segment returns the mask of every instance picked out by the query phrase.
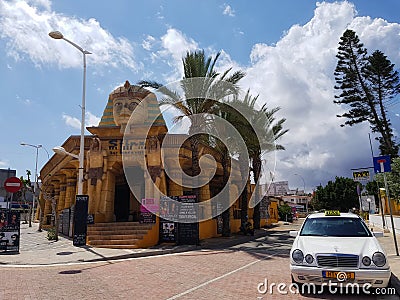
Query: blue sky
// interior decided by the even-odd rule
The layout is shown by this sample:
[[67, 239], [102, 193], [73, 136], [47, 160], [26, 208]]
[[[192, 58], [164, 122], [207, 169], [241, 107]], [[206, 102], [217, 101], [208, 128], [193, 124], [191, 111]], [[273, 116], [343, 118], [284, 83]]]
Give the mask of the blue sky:
[[[218, 68], [223, 71], [229, 67], [244, 70], [247, 74], [240, 84], [243, 90], [248, 89], [271, 107], [281, 106], [279, 116], [287, 119], [286, 126], [290, 131], [280, 142], [287, 150], [277, 153], [275, 180], [289, 180], [290, 188], [303, 187], [303, 181], [296, 174], [302, 174], [308, 190], [337, 176], [351, 176], [351, 168], [372, 166], [368, 135], [370, 127], [366, 124], [344, 129], [339, 126], [342, 121], [334, 117], [344, 109], [333, 104], [334, 88], [333, 71], [336, 65], [336, 54], [339, 38], [347, 28], [354, 29], [369, 51], [378, 49], [384, 52], [397, 68], [400, 64], [400, 2], [396, 0], [378, 0], [343, 2], [288, 1], [147, 1], [142, 4], [130, 1], [62, 1], [34, 0], [30, 1], [0, 0], [0, 87], [2, 94], [0, 117], [1, 136], [0, 167], [17, 169], [18, 176], [24, 175], [26, 169], [35, 170], [35, 148], [20, 146], [20, 142], [43, 145], [51, 154], [53, 146], [61, 145], [70, 135], [80, 135], [80, 107], [82, 88], [82, 54], [64, 41], [50, 39], [49, 31], [60, 30], [67, 38], [94, 54], [87, 56], [86, 125], [96, 125], [103, 112], [109, 93], [128, 79], [132, 84], [145, 78], [168, 83], [182, 78], [181, 59], [186, 50], [204, 49], [208, 55], [223, 51]], [[397, 137], [400, 130], [400, 107], [398, 103], [388, 109]], [[47, 160], [46, 151], [39, 150], [39, 169]], [[378, 146], [374, 143], [375, 154]]]

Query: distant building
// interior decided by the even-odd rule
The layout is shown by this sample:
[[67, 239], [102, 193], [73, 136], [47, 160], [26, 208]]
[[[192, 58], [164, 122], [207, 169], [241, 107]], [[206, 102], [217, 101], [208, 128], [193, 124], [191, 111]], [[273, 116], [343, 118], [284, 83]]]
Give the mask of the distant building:
[[288, 181], [279, 181], [275, 182], [272, 182], [269, 186], [265, 185], [263, 187], [263, 194], [271, 197], [275, 196], [282, 200], [283, 202], [288, 204], [292, 206], [302, 206], [305, 210], [308, 205], [311, 199], [311, 197], [306, 194], [304, 190], [294, 189], [290, 189]]
[[272, 182], [269, 187], [267, 191], [267, 195], [269, 196], [282, 195], [286, 195], [290, 193], [290, 191], [288, 181], [278, 181], [276, 182]]

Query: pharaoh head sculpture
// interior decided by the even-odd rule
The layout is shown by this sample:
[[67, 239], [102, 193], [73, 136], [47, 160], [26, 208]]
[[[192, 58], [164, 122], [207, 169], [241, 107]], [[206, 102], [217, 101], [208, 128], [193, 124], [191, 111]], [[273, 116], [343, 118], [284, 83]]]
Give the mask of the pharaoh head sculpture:
[[147, 109], [140, 104], [141, 102], [150, 92], [146, 90], [139, 86], [135, 86], [130, 84], [127, 80], [123, 86], [119, 87], [113, 91], [110, 95], [110, 100], [112, 100], [114, 121], [117, 126], [121, 126], [121, 131], [123, 132], [130, 118], [134, 110], [135, 112], [134, 118], [134, 123], [138, 123], [143, 122], [147, 119]]

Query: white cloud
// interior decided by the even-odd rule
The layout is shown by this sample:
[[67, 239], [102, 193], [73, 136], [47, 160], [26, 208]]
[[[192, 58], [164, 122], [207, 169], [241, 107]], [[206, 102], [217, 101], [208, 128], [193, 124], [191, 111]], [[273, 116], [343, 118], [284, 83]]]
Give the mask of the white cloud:
[[160, 56], [169, 59], [168, 64], [175, 69], [168, 75], [167, 82], [170, 82], [182, 78], [183, 73], [182, 58], [186, 53], [188, 51], [192, 51], [198, 49], [198, 44], [194, 40], [187, 37], [180, 31], [174, 28], [170, 28], [165, 35], [161, 37], [162, 50], [159, 51]]
[[81, 123], [81, 122], [78, 118], [70, 116], [66, 114], [63, 114], [62, 117], [66, 125], [72, 127], [76, 129], [80, 129]]
[[150, 51], [152, 49], [153, 45], [154, 44], [156, 40], [153, 36], [149, 35], [148, 34], [146, 38], [142, 43], [142, 47], [146, 50]]
[[[62, 117], [66, 125], [76, 129], [80, 129], [81, 124], [81, 120], [75, 117], [70, 116], [66, 114], [63, 114]], [[96, 116], [90, 112], [86, 112], [85, 117], [85, 124], [87, 127], [98, 126], [99, 122], [100, 122], [101, 118]]]
[[70, 50], [72, 46], [61, 40], [53, 40], [47, 35], [50, 31], [62, 29], [64, 36], [83, 48], [93, 53], [87, 57], [93, 67], [93, 65], [117, 67], [124, 66], [136, 70], [139, 66], [134, 62], [133, 47], [127, 39], [113, 37], [107, 30], [103, 29], [98, 21], [94, 19], [84, 20], [64, 15], [51, 10], [49, 1], [44, 0], [32, 1], [11, 0], [11, 1], [0, 1], [0, 37], [6, 41], [7, 49], [7, 55], [17, 60], [24, 59], [27, 55], [38, 67], [50, 63], [55, 63], [62, 67], [77, 67], [82, 65], [82, 54], [77, 50], [75, 54]]
[[51, 1], [47, 0], [29, 0], [25, 1], [28, 3], [32, 3], [34, 7], [35, 6], [41, 7], [43, 8], [49, 11], [50, 11], [51, 7]]
[[8, 162], [0, 160], [0, 168], [5, 168], [3, 167], [9, 166]]
[[275, 45], [255, 44], [250, 55], [251, 65], [244, 69], [248, 75], [240, 82], [244, 90], [250, 87], [253, 94], [260, 94], [259, 99], [270, 107], [282, 107], [277, 116], [286, 118], [285, 128], [291, 130], [279, 141], [287, 150], [277, 152], [277, 180], [286, 180], [294, 173], [302, 174], [307, 180], [308, 189], [316, 183], [326, 184], [326, 180], [334, 180], [335, 175], [347, 176], [346, 169], [350, 175], [350, 168], [366, 167], [371, 157], [368, 140], [369, 127], [367, 123], [351, 127], [339, 127], [345, 121], [336, 117], [346, 108], [334, 104], [334, 71], [337, 61], [336, 56], [339, 38], [348, 27], [354, 29], [362, 41], [369, 50], [381, 49], [394, 62], [399, 61], [398, 46], [400, 42], [400, 24], [391, 24], [383, 20], [356, 16], [355, 6], [348, 2], [318, 3], [313, 17], [305, 26], [293, 25]]
[[93, 114], [90, 112], [86, 112], [86, 116], [85, 120], [86, 126], [90, 127], [94, 126], [98, 126], [99, 122], [100, 124], [101, 117], [98, 117]]
[[229, 5], [225, 3], [223, 9], [223, 15], [229, 15], [227, 16], [233, 17], [235, 16], [235, 12], [233, 8]]

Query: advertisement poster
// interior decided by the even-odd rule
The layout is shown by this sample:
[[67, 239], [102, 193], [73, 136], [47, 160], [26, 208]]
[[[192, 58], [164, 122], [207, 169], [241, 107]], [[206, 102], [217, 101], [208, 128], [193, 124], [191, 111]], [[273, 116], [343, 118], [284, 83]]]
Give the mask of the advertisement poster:
[[178, 197], [174, 196], [168, 197], [163, 196], [165, 197], [161, 197], [160, 202], [160, 208], [159, 206], [160, 212], [160, 217], [171, 221], [177, 221], [178, 217], [178, 209], [177, 205]]
[[165, 220], [161, 220], [160, 223], [160, 242], [176, 242], [176, 223]]
[[139, 222], [142, 223], [152, 224], [156, 223], [156, 214], [158, 214], [159, 210], [159, 203], [158, 199], [152, 198], [146, 198], [142, 200], [140, 208], [140, 217]]
[[17, 211], [2, 209], [0, 211], [0, 254], [6, 252], [19, 252], [20, 230], [20, 213]]

